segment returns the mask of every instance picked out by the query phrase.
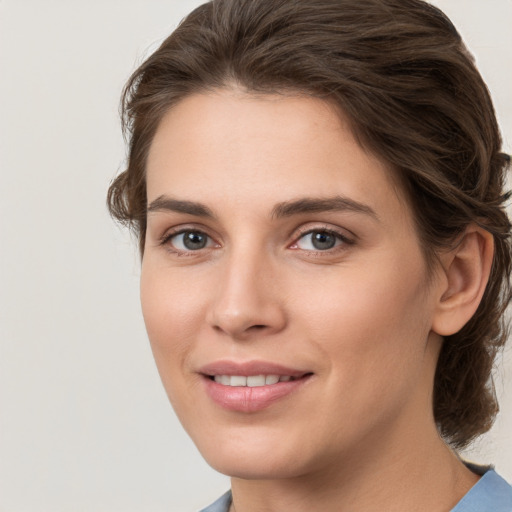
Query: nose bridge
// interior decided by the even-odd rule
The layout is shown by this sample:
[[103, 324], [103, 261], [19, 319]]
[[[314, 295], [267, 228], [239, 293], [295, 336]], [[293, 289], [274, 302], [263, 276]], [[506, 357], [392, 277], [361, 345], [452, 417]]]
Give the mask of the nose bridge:
[[219, 277], [216, 281], [217, 288], [210, 316], [210, 323], [216, 329], [236, 338], [245, 338], [254, 332], [267, 333], [276, 332], [283, 328], [286, 321], [283, 306], [280, 300], [276, 280], [278, 276], [270, 255], [264, 252], [261, 247], [255, 248], [249, 239], [244, 242], [232, 247], [224, 259]]

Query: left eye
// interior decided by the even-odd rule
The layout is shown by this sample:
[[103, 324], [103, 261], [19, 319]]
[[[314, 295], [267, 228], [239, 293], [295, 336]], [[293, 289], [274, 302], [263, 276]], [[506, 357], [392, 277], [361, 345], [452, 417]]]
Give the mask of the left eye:
[[212, 239], [204, 233], [200, 231], [187, 230], [176, 234], [168, 238], [168, 242], [176, 249], [179, 251], [195, 251], [210, 247], [213, 245]]
[[314, 231], [311, 231], [300, 237], [294, 245], [299, 249], [313, 251], [325, 251], [333, 248], [341, 244], [344, 240], [339, 234], [323, 230], [318, 230]]

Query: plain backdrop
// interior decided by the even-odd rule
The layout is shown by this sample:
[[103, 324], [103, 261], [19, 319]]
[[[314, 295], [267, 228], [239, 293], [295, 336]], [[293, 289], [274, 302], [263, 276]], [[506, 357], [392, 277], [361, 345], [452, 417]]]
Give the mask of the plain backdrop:
[[[139, 265], [135, 243], [107, 217], [105, 195], [109, 182], [124, 165], [125, 154], [118, 115], [118, 101], [122, 85], [134, 69], [199, 1], [147, 0], [0, 0], [0, 481], [0, 512], [197, 511], [230, 487], [227, 478], [209, 469], [181, 428], [170, 407], [154, 367], [139, 308], [138, 289]], [[512, 30], [512, 0], [437, 0], [461, 31], [492, 91], [508, 153], [512, 144]], [[498, 368], [496, 382], [503, 412], [492, 431], [478, 442], [469, 457], [483, 463], [493, 462], [504, 476], [512, 481], [512, 356], [509, 349]]]

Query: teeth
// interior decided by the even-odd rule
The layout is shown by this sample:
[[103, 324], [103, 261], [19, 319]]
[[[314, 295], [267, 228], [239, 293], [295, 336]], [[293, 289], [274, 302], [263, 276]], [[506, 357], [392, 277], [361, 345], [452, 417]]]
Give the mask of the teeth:
[[287, 382], [293, 379], [291, 376], [268, 375], [244, 376], [216, 375], [214, 377], [214, 381], [225, 386], [242, 387], [257, 387], [275, 384], [279, 382]]
[[274, 384], [276, 384], [280, 379], [278, 375], [267, 375], [265, 378], [265, 384], [269, 385]]
[[265, 384], [265, 376], [263, 375], [259, 375], [257, 376], [248, 376], [247, 379], [247, 386], [250, 387], [264, 386]]
[[229, 385], [234, 387], [243, 386], [247, 386], [247, 377], [243, 376], [231, 376]]

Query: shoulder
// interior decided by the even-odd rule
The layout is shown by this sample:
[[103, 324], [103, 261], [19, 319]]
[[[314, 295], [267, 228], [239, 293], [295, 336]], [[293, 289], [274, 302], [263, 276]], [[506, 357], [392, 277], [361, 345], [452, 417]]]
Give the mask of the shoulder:
[[216, 501], [207, 507], [201, 510], [200, 512], [228, 512], [231, 504], [231, 491], [228, 491]]
[[480, 479], [469, 491], [455, 507], [451, 512], [512, 512], [512, 486], [501, 477], [492, 467], [485, 468], [469, 465], [468, 466], [474, 471], [482, 475]]

